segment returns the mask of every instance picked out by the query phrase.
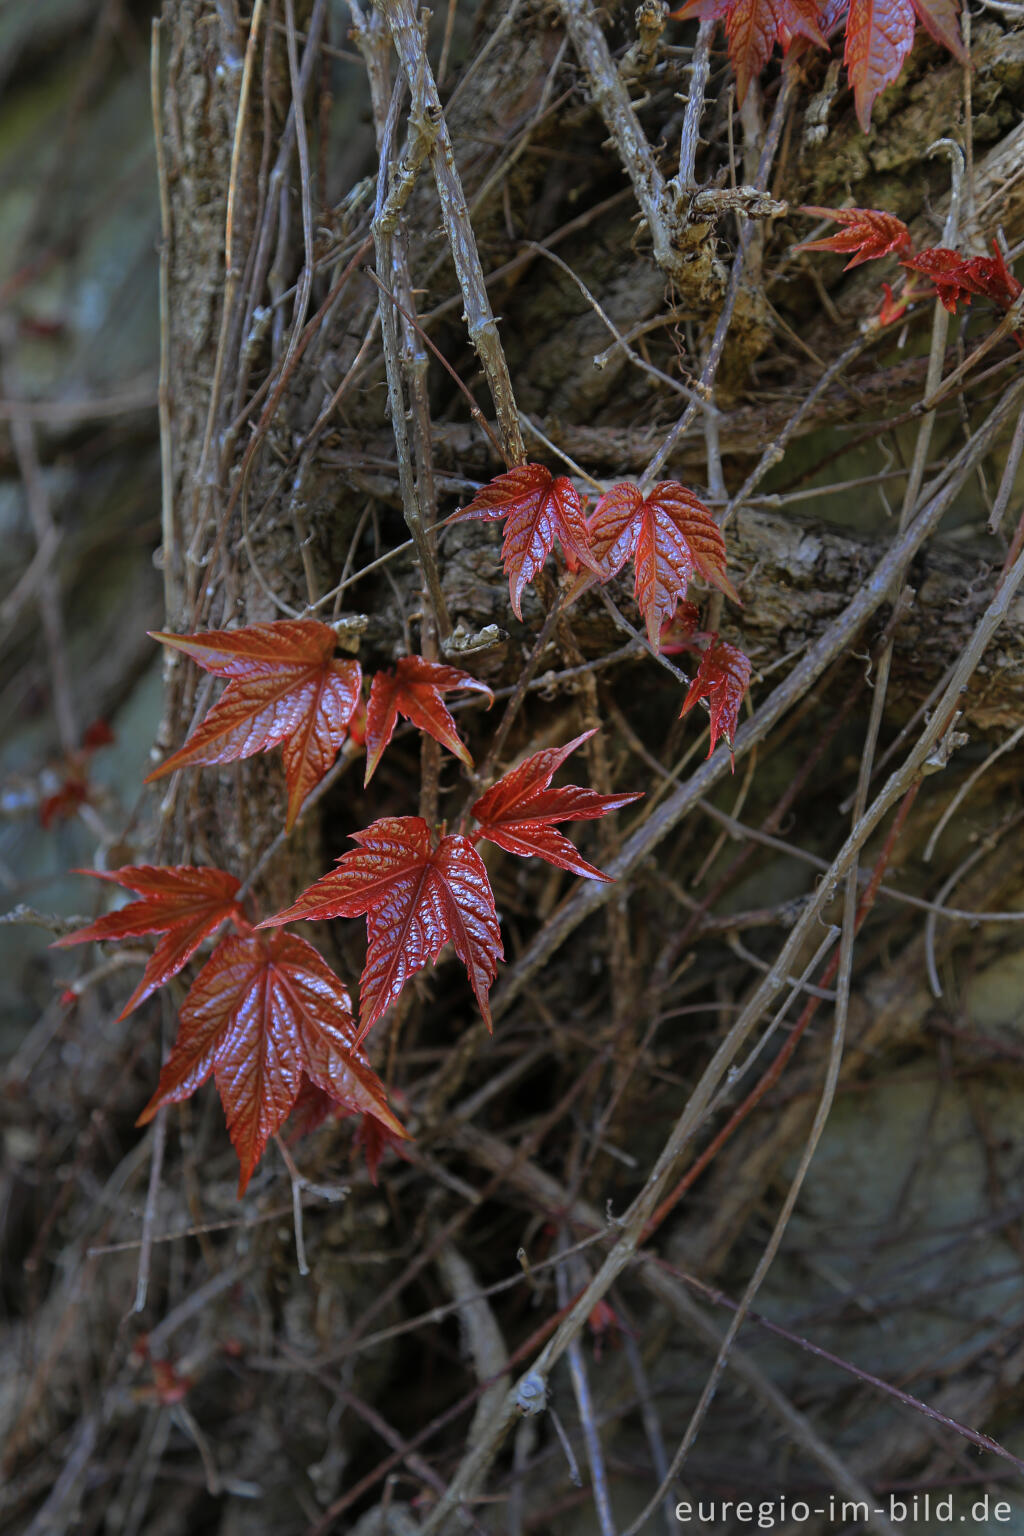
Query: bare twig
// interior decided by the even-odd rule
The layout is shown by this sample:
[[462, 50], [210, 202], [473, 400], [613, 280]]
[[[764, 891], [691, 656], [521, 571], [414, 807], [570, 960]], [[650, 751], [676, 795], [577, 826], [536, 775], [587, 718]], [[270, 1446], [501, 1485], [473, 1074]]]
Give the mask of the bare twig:
[[437, 124], [437, 135], [431, 149], [431, 160], [444, 222], [463, 298], [468, 332], [487, 377], [508, 466], [526, 461], [512, 384], [489, 298], [450, 138], [433, 76], [410, 0], [376, 0], [387, 22], [414, 101], [422, 100], [424, 113]]
[[[576, 1337], [567, 1350], [568, 1366], [583, 1433], [594, 1498], [594, 1504], [601, 1536], [616, 1536], [616, 1527], [610, 1499], [607, 1476], [586, 1365], [580, 1341]], [[569, 1303], [569, 1282], [565, 1264], [556, 1271], [558, 1303], [561, 1308]], [[563, 1233], [561, 1247], [567, 1246], [567, 1239]]]
[[178, 612], [183, 586], [182, 546], [174, 501], [172, 410], [170, 387], [170, 324], [169, 283], [172, 225], [161, 106], [160, 51], [160, 18], [152, 20], [150, 85], [161, 226], [159, 261], [159, 283], [160, 359], [157, 398], [160, 429], [161, 476], [161, 542], [165, 612], [169, 619]]
[[697, 186], [695, 172], [701, 118], [703, 113], [705, 93], [710, 73], [711, 42], [717, 23], [713, 18], [700, 21], [689, 68], [690, 78], [680, 142], [678, 184], [683, 191], [695, 190]]
[[164, 1155], [166, 1147], [167, 1107], [162, 1105], [154, 1117], [151, 1141], [150, 1170], [140, 1244], [140, 1251], [133, 1311], [139, 1313], [145, 1310], [147, 1299], [152, 1257], [152, 1249]]

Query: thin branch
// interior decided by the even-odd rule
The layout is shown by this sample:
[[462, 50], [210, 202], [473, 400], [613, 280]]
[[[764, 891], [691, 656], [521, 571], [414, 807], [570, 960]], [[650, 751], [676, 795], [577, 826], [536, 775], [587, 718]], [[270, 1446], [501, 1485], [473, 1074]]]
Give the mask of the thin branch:
[[133, 1312], [142, 1313], [146, 1307], [151, 1266], [153, 1241], [163, 1163], [166, 1146], [167, 1118], [167, 1108], [163, 1105], [155, 1114], [151, 1139], [150, 1170], [140, 1243], [140, 1249]]
[[160, 438], [161, 482], [161, 548], [165, 614], [168, 620], [179, 611], [184, 581], [181, 543], [174, 499], [172, 419], [170, 385], [170, 323], [169, 282], [172, 230], [169, 184], [164, 143], [160, 90], [160, 19], [154, 17], [152, 23], [150, 81], [152, 118], [160, 212], [159, 284], [158, 303], [160, 330], [160, 358], [157, 397]]
[[414, 101], [422, 99], [424, 112], [437, 123], [437, 136], [431, 150], [431, 160], [444, 223], [463, 298], [468, 334], [479, 356], [493, 400], [506, 461], [509, 466], [525, 462], [525, 454], [512, 385], [495, 318], [490, 306], [485, 280], [448, 129], [411, 0], [375, 0], [386, 19]]
[[930, 861], [942, 832], [973, 789], [983, 774], [1002, 756], [1013, 749], [1024, 736], [1024, 724], [1022, 724], [1002, 743], [993, 750], [972, 772], [956, 792], [933, 829], [922, 855], [925, 862]]
[[[34, 577], [35, 593], [46, 646], [54, 720], [61, 747], [65, 754], [73, 754], [79, 743], [79, 730], [67, 654], [59, 579], [52, 563], [60, 544], [59, 533], [52, 514], [49, 495], [38, 459], [34, 426], [25, 417], [13, 415], [10, 422], [10, 437], [21, 478], [39, 558]], [[4, 386], [9, 388], [9, 372], [4, 368]]]
[[681, 131], [678, 182], [683, 191], [696, 190], [695, 164], [699, 143], [700, 123], [704, 108], [705, 93], [710, 74], [711, 41], [717, 24], [717, 19], [705, 19], [700, 22], [689, 67], [690, 79], [683, 124]]
[[[580, 1341], [576, 1337], [569, 1346], [567, 1355], [570, 1377], [584, 1435], [584, 1441], [590, 1473], [596, 1513], [601, 1536], [616, 1536], [616, 1527], [610, 1499], [607, 1476], [586, 1365]], [[566, 1264], [561, 1264], [556, 1272], [557, 1295], [559, 1307], [565, 1308], [569, 1301], [569, 1282]], [[564, 1248], [568, 1241], [563, 1232], [560, 1247]]]

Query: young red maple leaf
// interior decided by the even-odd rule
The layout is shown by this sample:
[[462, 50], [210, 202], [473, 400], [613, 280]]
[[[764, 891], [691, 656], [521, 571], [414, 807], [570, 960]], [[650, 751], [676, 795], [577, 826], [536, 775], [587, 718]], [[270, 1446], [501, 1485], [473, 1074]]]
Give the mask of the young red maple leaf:
[[493, 691], [485, 684], [457, 668], [432, 662], [418, 656], [406, 656], [399, 659], [393, 672], [381, 671], [374, 675], [366, 711], [365, 736], [367, 755], [364, 785], [369, 783], [393, 734], [399, 715], [409, 720], [419, 729], [429, 734], [472, 769], [473, 761], [442, 698], [442, 692], [456, 689], [473, 690], [486, 694], [493, 703]]
[[485, 867], [470, 839], [452, 833], [433, 846], [427, 822], [418, 817], [381, 818], [351, 837], [360, 846], [340, 857], [336, 869], [313, 884], [288, 908], [259, 926], [276, 926], [299, 919], [318, 920], [366, 915], [368, 950], [360, 984], [360, 1040], [397, 997], [410, 977], [436, 960], [445, 944], [451, 942], [464, 966], [488, 1029], [492, 1028], [488, 994], [503, 952], [493, 895]]
[[860, 208], [833, 209], [807, 205], [797, 211], [810, 216], [833, 220], [844, 227], [832, 235], [818, 240], [806, 242], [793, 247], [794, 251], [828, 251], [852, 255], [843, 270], [849, 270], [865, 262], [893, 254], [902, 254], [912, 249], [911, 235], [904, 222], [893, 215], [880, 210]]
[[777, 41], [785, 52], [798, 35], [822, 47], [829, 46], [821, 25], [821, 6], [818, 0], [688, 0], [687, 4], [669, 14], [675, 19], [723, 20], [725, 28], [729, 56], [736, 80], [737, 101], [742, 105], [750, 80], [758, 76], [767, 62]]
[[517, 618], [521, 620], [521, 597], [526, 586], [534, 579], [552, 550], [556, 535], [567, 557], [594, 571], [595, 565], [589, 552], [584, 502], [567, 476], [554, 477], [545, 466], [532, 463], [515, 467], [480, 488], [471, 502], [450, 520], [454, 522], [506, 518], [503, 535], [502, 556], [505, 573], [509, 578], [511, 603]]
[[611, 579], [632, 555], [635, 569], [635, 596], [646, 623], [650, 644], [656, 648], [662, 626], [671, 620], [695, 572], [738, 603], [740, 598], [725, 574], [726, 543], [711, 514], [696, 495], [674, 480], [657, 483], [646, 500], [638, 486], [630, 482], [616, 484], [600, 498], [588, 522], [590, 545], [602, 582]]
[[393, 1150], [408, 1162], [408, 1157], [404, 1150], [401, 1139], [397, 1137], [391, 1129], [372, 1116], [363, 1114], [353, 1136], [353, 1153], [362, 1148], [371, 1182], [376, 1187], [378, 1183], [378, 1170], [381, 1159], [387, 1150]]
[[312, 946], [291, 933], [252, 934], [223, 940], [196, 979], [181, 1011], [178, 1038], [160, 1074], [157, 1090], [136, 1123], [145, 1125], [163, 1105], [187, 1099], [213, 1072], [225, 1111], [229, 1132], [240, 1161], [239, 1196], [244, 1190], [270, 1136], [280, 1128], [296, 1102], [304, 1075], [333, 1098], [379, 1119], [399, 1136], [405, 1133], [387, 1103], [384, 1087], [357, 1046], [350, 999], [345, 988]]
[[960, 62], [965, 64], [969, 61], [959, 33], [959, 8], [956, 0], [850, 0], [846, 29], [844, 60], [854, 94], [857, 117], [864, 132], [869, 130], [873, 103], [880, 92], [896, 80], [913, 45], [916, 16], [935, 39], [949, 49]]
[[728, 643], [716, 640], [702, 655], [699, 667], [686, 695], [680, 714], [680, 719], [702, 698], [707, 698], [710, 709], [710, 747], [707, 755], [711, 757], [720, 736], [725, 738], [731, 753], [737, 727], [740, 708], [749, 683], [752, 664], [743, 652]]
[[147, 784], [187, 765], [213, 765], [239, 760], [282, 744], [288, 797], [286, 831], [292, 828], [306, 796], [326, 774], [345, 739], [348, 723], [360, 699], [361, 671], [356, 659], [335, 658], [336, 635], [330, 626], [311, 620], [287, 620], [258, 624], [231, 631], [212, 631], [186, 637], [153, 631], [153, 638], [190, 656], [203, 670], [228, 679], [226, 691], [179, 750], [146, 777]]
[[484, 838], [507, 851], [522, 857], [537, 856], [556, 866], [584, 877], [607, 881], [611, 878], [583, 859], [571, 841], [554, 828], [559, 821], [597, 819], [642, 797], [642, 791], [610, 796], [572, 785], [549, 789], [551, 778], [567, 757], [596, 732], [590, 730], [562, 747], [538, 751], [504, 776], [473, 805], [472, 814], [480, 825], [472, 839]]
[[118, 1017], [122, 1019], [181, 970], [203, 941], [226, 920], [249, 926], [235, 898], [240, 884], [235, 877], [217, 868], [186, 866], [126, 866], [111, 872], [79, 870], [137, 893], [141, 898], [58, 940], [51, 947], [65, 948], [91, 941], [135, 938], [158, 933], [164, 935], [147, 963], [142, 978]]

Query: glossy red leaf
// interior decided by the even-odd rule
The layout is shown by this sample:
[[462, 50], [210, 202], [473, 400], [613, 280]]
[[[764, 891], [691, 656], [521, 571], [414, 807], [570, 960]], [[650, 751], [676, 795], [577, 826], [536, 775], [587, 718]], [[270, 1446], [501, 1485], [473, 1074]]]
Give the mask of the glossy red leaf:
[[724, 737], [731, 750], [737, 728], [740, 708], [749, 684], [751, 663], [741, 650], [725, 642], [715, 641], [702, 655], [699, 667], [686, 695], [680, 715], [684, 716], [702, 698], [707, 699], [710, 711], [710, 742], [708, 757], [713, 753], [719, 737]]
[[618, 483], [602, 496], [588, 522], [591, 550], [604, 582], [616, 574], [632, 555], [635, 571], [635, 596], [646, 623], [650, 644], [656, 648], [662, 626], [671, 620], [695, 572], [738, 603], [739, 597], [725, 573], [726, 543], [708, 508], [690, 491], [674, 480], [657, 483], [646, 499], [634, 483]]
[[357, 1046], [350, 1000], [346, 989], [311, 945], [291, 933], [254, 934], [222, 940], [194, 983], [181, 1011], [178, 1037], [159, 1078], [158, 1088], [137, 1122], [145, 1125], [163, 1105], [186, 1099], [213, 1073], [225, 1111], [229, 1132], [241, 1165], [239, 1195], [243, 1192], [270, 1136], [280, 1128], [296, 1102], [304, 1075], [334, 1099], [375, 1116], [400, 1136], [405, 1133], [387, 1104], [384, 1087]]
[[248, 925], [236, 900], [240, 881], [226, 872], [205, 866], [126, 866], [113, 872], [81, 871], [137, 893], [142, 898], [108, 914], [84, 928], [58, 939], [52, 947], [64, 948], [86, 942], [108, 940], [120, 941], [155, 934], [164, 934], [146, 966], [142, 978], [120, 1014], [123, 1018], [182, 969], [203, 941], [227, 920]]
[[960, 300], [969, 304], [972, 295], [978, 292], [970, 276], [967, 260], [957, 251], [943, 247], [931, 247], [911, 255], [902, 261], [903, 266], [926, 277], [932, 284], [937, 297], [948, 312], [955, 313]]
[[914, 40], [915, 16], [911, 0], [851, 0], [847, 21], [844, 60], [854, 95], [856, 113], [863, 132], [869, 132], [873, 103], [880, 92], [897, 79]]
[[418, 817], [382, 818], [351, 837], [360, 846], [340, 857], [336, 869], [309, 887], [292, 906], [259, 926], [274, 926], [300, 919], [318, 920], [365, 915], [367, 920], [367, 956], [360, 984], [360, 1040], [399, 995], [409, 978], [436, 960], [445, 944], [451, 942], [465, 967], [484, 1019], [491, 1028], [488, 994], [503, 952], [494, 901], [486, 870], [470, 839], [456, 835], [444, 836], [434, 848], [427, 823]]
[[893, 254], [901, 255], [912, 250], [911, 234], [904, 222], [893, 215], [880, 210], [860, 208], [833, 209], [813, 206], [803, 206], [798, 211], [809, 216], [832, 220], [843, 227], [833, 235], [794, 246], [795, 251], [830, 251], [851, 256], [844, 269], [849, 270], [865, 262]]
[[851, 0], [847, 20], [844, 61], [854, 93], [858, 121], [865, 132], [869, 130], [872, 107], [877, 95], [897, 78], [914, 41], [915, 19], [919, 19], [932, 36], [950, 50], [961, 63], [968, 63], [968, 58], [960, 37], [958, 0]]
[[822, 32], [828, 40], [844, 25], [849, 4], [849, 0], [822, 0], [819, 12], [819, 24]]
[[720, 20], [724, 22], [729, 56], [735, 77], [738, 103], [742, 104], [751, 79], [759, 76], [777, 42], [786, 50], [798, 35], [825, 48], [828, 43], [821, 26], [821, 6], [818, 0], [690, 0], [687, 4], [670, 14], [676, 19]]
[[452, 522], [505, 519], [502, 552], [504, 571], [509, 578], [511, 603], [517, 618], [521, 619], [521, 600], [524, 589], [537, 575], [558, 538], [567, 557], [591, 569], [595, 569], [588, 548], [584, 502], [567, 476], [554, 477], [544, 465], [530, 463], [513, 468], [479, 489], [472, 501], [453, 518]]
[[152, 637], [190, 656], [203, 670], [228, 679], [227, 689], [182, 747], [146, 778], [148, 783], [184, 766], [221, 764], [243, 759], [282, 744], [288, 794], [286, 828], [291, 829], [307, 795], [326, 774], [345, 739], [348, 723], [360, 699], [361, 673], [357, 660], [334, 657], [336, 637], [330, 626], [311, 620], [289, 620], [187, 636], [158, 632]]
[[595, 732], [590, 730], [562, 747], [538, 751], [508, 773], [473, 804], [472, 813], [480, 827], [476, 834], [521, 857], [537, 856], [558, 867], [588, 878], [607, 880], [611, 879], [582, 858], [570, 840], [554, 829], [559, 821], [597, 819], [642, 797], [642, 791], [610, 796], [572, 785], [549, 789], [551, 778], [567, 757]]
[[391, 738], [400, 715], [431, 736], [469, 767], [473, 766], [472, 758], [458, 734], [456, 724], [443, 701], [442, 692], [458, 689], [484, 692], [493, 703], [493, 693], [488, 686], [457, 668], [432, 662], [416, 655], [399, 658], [394, 671], [378, 671], [374, 676], [366, 710], [365, 737], [367, 755], [364, 784], [369, 783]]

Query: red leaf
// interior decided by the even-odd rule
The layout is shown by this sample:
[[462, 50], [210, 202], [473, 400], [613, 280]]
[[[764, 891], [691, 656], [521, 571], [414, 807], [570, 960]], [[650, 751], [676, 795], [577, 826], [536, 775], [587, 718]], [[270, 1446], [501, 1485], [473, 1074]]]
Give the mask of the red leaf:
[[145, 779], [148, 783], [188, 764], [211, 765], [240, 760], [282, 744], [288, 793], [286, 829], [292, 828], [305, 798], [331, 767], [359, 699], [361, 672], [357, 660], [334, 658], [336, 638], [331, 626], [310, 620], [289, 620], [255, 625], [231, 631], [213, 631], [191, 636], [155, 632], [152, 637], [191, 656], [204, 670], [229, 679], [226, 690], [183, 746]]
[[993, 257], [973, 257], [966, 262], [967, 274], [976, 292], [989, 298], [1006, 312], [1022, 293], [1022, 284], [1008, 268], [997, 241], [993, 239], [992, 243]]
[[470, 754], [459, 736], [455, 722], [443, 702], [442, 691], [457, 689], [473, 690], [487, 694], [493, 703], [493, 693], [488, 686], [455, 667], [438, 664], [416, 656], [406, 656], [399, 659], [393, 672], [383, 671], [375, 673], [366, 712], [365, 733], [367, 756], [364, 784], [368, 784], [394, 731], [399, 714], [411, 721], [416, 727], [432, 736], [470, 768], [474, 765]]
[[593, 570], [595, 566], [588, 550], [587, 527], [582, 498], [567, 477], [554, 477], [545, 466], [528, 463], [514, 468], [481, 487], [469, 505], [456, 514], [452, 522], [506, 518], [502, 552], [504, 571], [509, 578], [511, 603], [517, 618], [521, 620], [521, 599], [524, 589], [537, 575], [558, 537], [566, 556]]
[[160, 1075], [158, 1088], [137, 1122], [145, 1125], [163, 1105], [187, 1099], [213, 1072], [227, 1118], [229, 1132], [241, 1165], [239, 1196], [243, 1192], [270, 1136], [279, 1129], [297, 1100], [304, 1075], [331, 1097], [378, 1118], [399, 1136], [405, 1132], [387, 1105], [384, 1087], [357, 1046], [349, 994], [313, 947], [293, 934], [277, 933], [226, 938], [196, 978], [181, 1013], [178, 1039]]
[[86, 728], [82, 738], [82, 750], [90, 753], [112, 744], [116, 741], [115, 734], [107, 721], [101, 718], [95, 721]]
[[797, 35], [826, 48], [827, 41], [821, 27], [821, 6], [818, 0], [691, 0], [670, 15], [676, 19], [724, 20], [730, 61], [736, 78], [737, 100], [742, 104], [750, 80], [758, 76], [769, 59], [776, 41], [786, 50]]
[[142, 898], [104, 916], [88, 926], [55, 941], [53, 947], [65, 948], [84, 942], [128, 939], [159, 933], [164, 935], [146, 966], [140, 982], [118, 1017], [123, 1018], [182, 969], [202, 942], [225, 921], [246, 921], [235, 899], [240, 881], [226, 872], [207, 866], [127, 866], [113, 872], [81, 871], [135, 892]]
[[902, 318], [913, 296], [908, 287], [904, 288], [899, 297], [894, 296], [891, 286], [883, 281], [882, 286], [885, 296], [877, 317], [879, 325], [884, 326], [894, 323]]
[[54, 793], [42, 799], [39, 805], [39, 820], [43, 830], [49, 830], [57, 820], [72, 820], [82, 805], [88, 801], [90, 792], [87, 778], [83, 770], [73, 765], [69, 769], [61, 788]]
[[890, 254], [902, 254], [911, 250], [912, 244], [910, 233], [903, 221], [884, 211], [861, 208], [833, 209], [804, 205], [798, 211], [809, 216], [833, 220], [844, 227], [832, 236], [794, 246], [795, 251], [820, 250], [852, 255], [844, 271], [870, 260], [878, 259]]
[[360, 1040], [399, 995], [409, 978], [437, 958], [446, 943], [451, 942], [463, 963], [485, 1021], [491, 1027], [488, 993], [503, 952], [493, 896], [485, 868], [470, 839], [456, 835], [446, 835], [434, 849], [426, 822], [418, 817], [382, 818], [351, 837], [360, 846], [340, 857], [337, 868], [307, 889], [292, 906], [259, 926], [274, 926], [300, 919], [319, 920], [367, 915], [368, 949], [360, 986]]
[[869, 131], [872, 106], [880, 91], [896, 80], [914, 41], [915, 15], [935, 39], [949, 49], [961, 63], [968, 63], [968, 57], [961, 41], [957, 0], [851, 0], [847, 22], [844, 60], [854, 92], [858, 121], [865, 132]]
[[364, 1114], [356, 1128], [353, 1139], [353, 1151], [362, 1148], [371, 1182], [375, 1187], [378, 1182], [378, 1170], [381, 1159], [385, 1152], [391, 1149], [408, 1160], [403, 1148], [401, 1139], [388, 1127], [372, 1116]]
[[878, 94], [896, 79], [913, 44], [915, 20], [912, 0], [851, 0], [847, 21], [844, 60], [854, 92], [856, 112], [862, 131], [869, 132], [872, 106]]
[[610, 580], [633, 555], [635, 571], [635, 597], [645, 619], [651, 646], [657, 646], [661, 626], [671, 620], [695, 571], [738, 603], [738, 595], [725, 574], [726, 544], [709, 511], [694, 494], [674, 480], [657, 483], [646, 500], [634, 483], [618, 483], [602, 496], [589, 520], [591, 551], [599, 567], [602, 581]]
[[643, 796], [642, 792], [607, 796], [586, 788], [570, 785], [553, 790], [549, 788], [551, 778], [567, 757], [595, 732], [590, 730], [563, 747], [539, 751], [507, 774], [473, 804], [472, 813], [479, 824], [478, 835], [521, 857], [537, 856], [562, 869], [587, 877], [606, 881], [611, 879], [581, 857], [573, 844], [553, 827], [558, 821], [597, 819]]
[[[964, 257], [958, 252], [943, 247], [927, 248], [903, 260], [904, 266], [927, 277], [931, 282], [936, 296], [948, 312], [955, 313], [959, 302], [970, 305], [971, 297], [977, 295], [989, 298], [1005, 313], [1012, 307], [1022, 292], [1022, 285], [1009, 269], [997, 243], [992, 241], [993, 257]], [[1024, 347], [1024, 332], [1017, 330], [1014, 334], [1019, 346]]]
[[949, 313], [955, 313], [959, 300], [969, 304], [971, 296], [980, 292], [970, 273], [970, 263], [958, 252], [942, 246], [925, 249], [904, 259], [901, 265], [926, 277], [933, 283], [936, 296]]
[[969, 64], [969, 57], [962, 40], [960, 24], [960, 11], [958, 0], [912, 0], [917, 18], [933, 38], [949, 50], [964, 65]]
[[720, 736], [724, 737], [731, 749], [737, 728], [740, 707], [749, 683], [752, 663], [739, 649], [725, 642], [716, 641], [704, 652], [696, 675], [689, 688], [680, 713], [680, 719], [702, 698], [707, 698], [710, 708], [710, 743], [708, 757], [712, 754]]
[[[350, 1103], [337, 1101], [305, 1077], [289, 1121], [291, 1142], [310, 1134], [329, 1119], [340, 1121], [359, 1110]], [[406, 1132], [400, 1139], [394, 1131], [371, 1114], [363, 1113], [353, 1136], [353, 1151], [363, 1148], [371, 1182], [376, 1186], [379, 1163], [384, 1152], [391, 1148], [404, 1157], [403, 1140], [409, 1139]]]
[[823, 0], [819, 14], [819, 24], [822, 32], [828, 40], [845, 22], [849, 0]]
[[818, 6], [815, 0], [734, 0], [725, 18], [725, 28], [730, 59], [736, 79], [737, 101], [741, 106], [750, 81], [761, 73], [777, 40], [786, 50], [797, 34], [825, 48], [828, 43], [821, 31], [817, 16]]
[[952, 314], [960, 300], [968, 304], [972, 295], [987, 297], [997, 304], [1004, 312], [1010, 308], [1022, 291], [1022, 285], [1008, 268], [997, 242], [992, 240], [993, 257], [965, 257], [959, 252], [943, 247], [927, 248], [905, 259], [902, 264], [909, 269], [925, 275], [933, 284], [938, 298]]
[[340, 1120], [350, 1113], [349, 1108], [341, 1104], [303, 1074], [302, 1082], [290, 1115], [288, 1141], [292, 1144], [311, 1134], [331, 1118]]
[[694, 642], [702, 633], [698, 628], [700, 621], [700, 611], [695, 603], [683, 601], [678, 604], [673, 618], [662, 624], [659, 636], [658, 649], [662, 655], [676, 655], [695, 648]]

